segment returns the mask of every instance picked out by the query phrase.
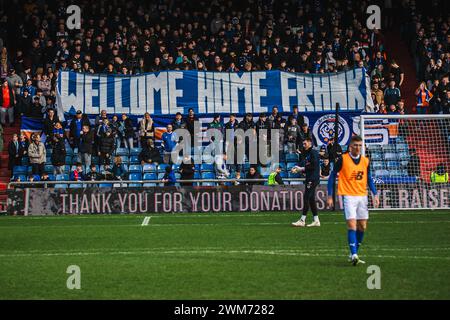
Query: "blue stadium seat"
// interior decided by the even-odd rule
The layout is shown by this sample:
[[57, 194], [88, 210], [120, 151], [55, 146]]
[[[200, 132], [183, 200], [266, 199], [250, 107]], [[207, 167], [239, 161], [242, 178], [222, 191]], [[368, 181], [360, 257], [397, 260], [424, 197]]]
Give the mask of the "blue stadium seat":
[[201, 170], [201, 165], [199, 164], [194, 164], [195, 171], [198, 172]]
[[155, 187], [158, 185], [155, 183], [145, 183], [144, 182], [143, 187]]
[[285, 171], [281, 171], [280, 175], [281, 175], [282, 178], [287, 178], [288, 177], [288, 173]]
[[165, 173], [161, 172], [159, 173], [158, 174], [157, 179], [160, 180], [162, 180], [164, 176]]
[[160, 174], [161, 172], [164, 173], [166, 169], [166, 167], [170, 166], [167, 164], [161, 163], [163, 164], [159, 164], [157, 168], [157, 170]]
[[[140, 173], [130, 173], [129, 176], [129, 180], [133, 181], [137, 181], [142, 180], [142, 174]], [[132, 183], [128, 184], [128, 187], [139, 187], [142, 185], [139, 183]]]
[[176, 173], [174, 174], [177, 181], [178, 180], [181, 178], [181, 174], [180, 173]]
[[372, 161], [370, 162], [372, 170], [379, 170], [383, 169], [383, 162], [379, 161]]
[[141, 153], [142, 149], [142, 148], [135, 147], [137, 148], [131, 148], [130, 153], [130, 155], [139, 155]]
[[144, 173], [143, 180], [157, 180], [158, 177], [157, 177], [156, 173]]
[[390, 172], [390, 176], [393, 177], [398, 177], [402, 176], [402, 171], [400, 170], [391, 170]]
[[21, 160], [21, 165], [24, 166], [28, 166], [29, 164], [29, 158], [26, 156], [27, 157], [23, 157]]
[[73, 156], [74, 153], [72, 149], [70, 148], [66, 148], [66, 156]]
[[398, 143], [396, 146], [396, 150], [400, 152], [401, 151], [408, 151], [409, 149], [407, 144], [403, 143]]
[[72, 163], [72, 159], [73, 157], [69, 155], [66, 155], [65, 160], [66, 165], [71, 165]]
[[286, 170], [289, 171], [294, 167], [296, 166], [296, 163], [292, 162], [288, 162], [286, 166]]
[[47, 157], [49, 154], [51, 157], [52, 152], [52, 148], [46, 148], [46, 153]]
[[101, 164], [100, 163], [99, 158], [98, 156], [92, 156], [91, 159], [91, 163], [97, 165]]
[[56, 180], [57, 181], [69, 181], [69, 175], [67, 174], [59, 174], [55, 176]]
[[54, 169], [53, 165], [46, 164], [44, 167], [44, 172], [49, 173], [53, 173], [53, 169]]
[[384, 160], [397, 160], [398, 158], [398, 157], [397, 153], [392, 152], [388, 152], [384, 154]]
[[142, 171], [142, 166], [140, 165], [130, 165], [128, 169], [128, 172], [131, 173], [141, 173]]
[[82, 188], [85, 186], [82, 184], [71, 184], [70, 183], [69, 188]]
[[194, 173], [194, 179], [201, 179], [201, 175], [200, 172], [196, 171]]
[[390, 170], [394, 170], [399, 169], [400, 165], [398, 161], [388, 161], [386, 165], [387, 169]]
[[140, 164], [139, 156], [135, 155], [132, 155], [131, 157], [130, 155], [129, 162], [131, 165], [136, 164]]
[[399, 160], [408, 160], [410, 159], [410, 155], [408, 151], [403, 151], [398, 153]]
[[173, 164], [172, 166], [172, 170], [176, 172], [180, 171], [179, 170], [180, 165], [178, 164]]
[[129, 160], [129, 157], [127, 156], [120, 156], [122, 160], [122, 163], [127, 164], [128, 164]]
[[216, 179], [216, 177], [215, 173], [211, 172], [202, 172], [201, 174], [201, 178], [204, 179]]
[[289, 171], [288, 174], [288, 178], [301, 178], [301, 174], [299, 173], [293, 173]]
[[51, 156], [47, 154], [46, 157], [46, 163], [51, 163]]
[[383, 154], [381, 152], [375, 151], [371, 151], [370, 155], [370, 159], [373, 160], [382, 160], [383, 158]]
[[395, 150], [395, 145], [386, 144], [388, 145], [383, 145], [382, 148], [384, 152], [395, 152], [396, 148]]
[[66, 184], [56, 184], [55, 183], [54, 188], [59, 189], [65, 189], [69, 186]]
[[203, 172], [209, 172], [214, 171], [214, 166], [213, 164], [203, 163], [202, 162], [200, 169]]
[[28, 167], [26, 166], [14, 166], [13, 171], [13, 175], [16, 175], [27, 174], [28, 170]]
[[116, 153], [117, 156], [127, 156], [129, 155], [129, 151], [128, 148], [117, 148]]
[[270, 174], [272, 171], [270, 167], [261, 167], [260, 172], [261, 175], [265, 178], [267, 178]]
[[144, 164], [143, 167], [143, 172], [156, 172], [156, 168], [155, 164]]
[[112, 188], [113, 186], [113, 184], [109, 183], [101, 183], [100, 182], [99, 187], [104, 188], [102, 187], [107, 187]]
[[130, 173], [129, 176], [129, 180], [133, 181], [137, 181], [142, 180], [142, 174], [140, 173]]
[[287, 154], [286, 155], [286, 162], [298, 162], [299, 158], [298, 154], [296, 153], [289, 153]]
[[375, 176], [378, 177], [389, 176], [389, 171], [387, 170], [376, 170], [375, 172]]
[[303, 181], [290, 181], [290, 185], [302, 185], [303, 183]]

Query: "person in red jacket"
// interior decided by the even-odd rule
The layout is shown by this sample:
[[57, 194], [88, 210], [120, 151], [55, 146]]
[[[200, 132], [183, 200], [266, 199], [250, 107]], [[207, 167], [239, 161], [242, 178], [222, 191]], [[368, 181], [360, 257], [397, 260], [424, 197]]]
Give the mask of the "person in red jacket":
[[16, 102], [15, 95], [13, 88], [9, 85], [6, 79], [5, 79], [1, 87], [0, 96], [0, 120], [3, 127], [6, 123], [6, 115], [8, 115], [8, 119], [11, 126], [13, 126], [14, 120], [14, 107]]

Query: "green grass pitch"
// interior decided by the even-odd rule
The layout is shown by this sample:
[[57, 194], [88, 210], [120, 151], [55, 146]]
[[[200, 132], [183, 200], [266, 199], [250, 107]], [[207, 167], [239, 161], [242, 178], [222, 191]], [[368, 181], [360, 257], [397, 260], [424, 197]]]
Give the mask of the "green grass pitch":
[[[265, 213], [152, 215], [148, 226], [141, 226], [145, 216], [136, 215], [29, 217], [0, 217], [0, 299], [318, 299], [450, 299], [450, 211], [404, 211], [372, 212], [367, 233], [359, 255], [368, 263], [354, 267], [347, 262], [348, 254], [345, 223], [342, 213], [321, 212], [321, 228], [294, 228], [289, 225], [299, 217], [297, 213]], [[81, 271], [81, 290], [69, 290], [66, 286], [68, 265], [78, 265]], [[367, 285], [369, 265], [378, 265], [381, 271], [381, 289], [368, 290]]]

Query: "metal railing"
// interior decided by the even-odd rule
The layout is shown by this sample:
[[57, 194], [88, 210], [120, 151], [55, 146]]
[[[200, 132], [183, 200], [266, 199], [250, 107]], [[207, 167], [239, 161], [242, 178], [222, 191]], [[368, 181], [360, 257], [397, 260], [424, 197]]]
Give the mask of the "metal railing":
[[[99, 185], [110, 184], [113, 186], [125, 187], [129, 184], [156, 184], [155, 186], [167, 184], [161, 180], [102, 180], [98, 181], [34, 181], [12, 182], [8, 183], [8, 189], [22, 186], [25, 187], [38, 187], [36, 186], [47, 188], [50, 186], [59, 185], [67, 185], [70, 189], [70, 185]], [[235, 184], [237, 182], [240, 184], [245, 184], [249, 182], [254, 183], [263, 183], [267, 182], [267, 179], [241, 179], [232, 178], [228, 179], [203, 179], [177, 180], [175, 183], [179, 184], [190, 183], [196, 184], [200, 186], [204, 183], [216, 183], [220, 184], [229, 183]], [[306, 178], [283, 178], [283, 182], [303, 182]], [[321, 179], [321, 181], [327, 181], [327, 179]]]

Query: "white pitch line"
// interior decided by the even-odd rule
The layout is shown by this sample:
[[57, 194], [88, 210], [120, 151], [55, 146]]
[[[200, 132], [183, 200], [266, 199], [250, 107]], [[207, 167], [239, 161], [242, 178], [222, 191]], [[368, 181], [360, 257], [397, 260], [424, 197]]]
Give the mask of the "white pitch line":
[[[245, 254], [268, 255], [290, 256], [311, 257], [342, 257], [346, 255], [338, 253], [330, 254], [336, 251], [324, 252], [317, 252], [313, 251], [307, 252], [288, 250], [168, 250], [164, 251], [152, 250], [140, 251], [134, 250], [132, 251], [98, 251], [88, 252], [84, 251], [78, 252], [28, 253], [0, 254], [0, 257], [4, 258], [13, 257], [25, 257], [42, 256], [46, 257], [57, 256], [78, 256], [101, 255], [154, 255], [160, 254], [183, 255], [213, 255], [218, 254], [222, 255], [227, 254], [231, 255], [236, 254]], [[402, 259], [423, 259], [446, 260], [450, 260], [450, 257], [440, 256], [407, 256], [385, 255], [369, 255], [366, 257], [377, 258]]]
[[[288, 227], [292, 227], [289, 221], [285, 222], [259, 222], [261, 223], [253, 222], [217, 223], [156, 223], [148, 224], [149, 220], [146, 225], [154, 227], [159, 227], [163, 226], [167, 227], [182, 226], [196, 226], [200, 227], [207, 226], [260, 226], [281, 225], [285, 225]], [[92, 224], [88, 225], [74, 224], [48, 225], [0, 225], [0, 228], [11, 228], [15, 227], [26, 228], [63, 228], [80, 227], [87, 228], [106, 227], [108, 228], [144, 226], [145, 218], [141, 225], [129, 224]], [[412, 221], [370, 221], [370, 225], [377, 224], [433, 224], [450, 223], [450, 220], [444, 220]], [[336, 222], [338, 221], [322, 222], [322, 226], [331, 225], [344, 225], [346, 221]]]
[[[226, 217], [265, 217], [286, 216], [290, 216], [300, 214], [300, 212], [279, 212], [275, 213], [260, 213], [238, 214], [228, 214], [218, 213], [214, 214], [208, 213], [203, 214], [177, 213], [157, 214], [153, 217], [176, 218], [201, 217], [203, 218]], [[0, 217], [0, 223], [2, 219], [20, 219], [29, 220], [52, 219], [66, 219], [72, 217], [76, 217], [76, 219], [93, 219], [107, 217], [110, 219], [116, 219], [137, 218], [142, 217], [142, 214], [137, 215], [133, 214], [128, 214], [113, 213], [109, 214], [79, 215], [39, 216], [12, 216]], [[380, 211], [370, 212], [371, 215], [436, 215], [449, 215], [449, 211], [443, 210], [438, 211], [418, 212], [411, 211], [409, 212], [399, 211]], [[342, 216], [343, 212], [328, 212], [324, 211], [321, 215], [328, 216]]]
[[149, 224], [150, 220], [151, 217], [149, 216], [145, 217], [144, 218], [144, 219], [141, 225], [142, 226], [147, 226]]

